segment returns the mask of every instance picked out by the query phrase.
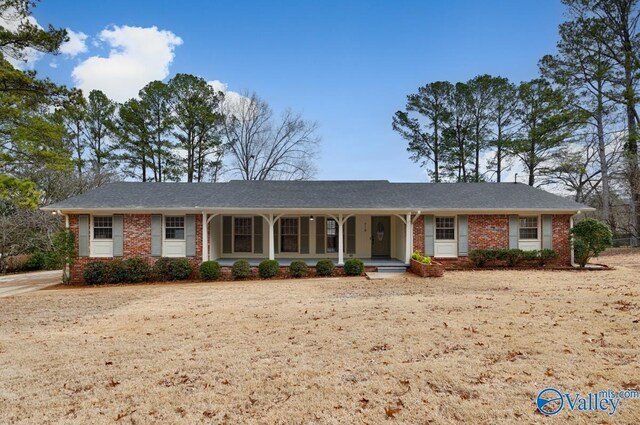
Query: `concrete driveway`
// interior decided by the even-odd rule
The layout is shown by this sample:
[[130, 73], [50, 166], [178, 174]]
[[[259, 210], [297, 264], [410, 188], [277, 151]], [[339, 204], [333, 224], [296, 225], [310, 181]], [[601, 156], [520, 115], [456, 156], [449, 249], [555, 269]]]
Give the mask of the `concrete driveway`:
[[0, 277], [0, 297], [5, 297], [38, 290], [43, 288], [61, 283], [62, 274], [62, 270], [55, 270], [53, 271], [44, 271], [10, 275]]

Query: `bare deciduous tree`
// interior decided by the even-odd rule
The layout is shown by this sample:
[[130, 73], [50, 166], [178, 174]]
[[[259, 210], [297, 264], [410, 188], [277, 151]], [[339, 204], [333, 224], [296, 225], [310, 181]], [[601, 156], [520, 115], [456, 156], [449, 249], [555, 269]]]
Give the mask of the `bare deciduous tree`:
[[317, 124], [303, 119], [301, 115], [287, 109], [278, 120], [269, 105], [255, 94], [223, 102], [223, 115], [222, 134], [225, 141], [225, 152], [230, 161], [228, 171], [244, 180], [302, 180], [311, 178], [315, 173], [313, 162], [319, 140], [316, 134]]

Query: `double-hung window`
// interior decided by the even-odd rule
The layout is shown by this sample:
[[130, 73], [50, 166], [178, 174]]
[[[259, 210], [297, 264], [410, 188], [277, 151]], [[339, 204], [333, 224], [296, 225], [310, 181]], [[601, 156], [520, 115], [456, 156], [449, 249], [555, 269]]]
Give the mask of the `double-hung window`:
[[435, 217], [435, 240], [455, 240], [455, 217]]
[[234, 252], [252, 252], [252, 217], [234, 217]]
[[93, 219], [94, 223], [93, 234], [95, 239], [112, 239], [112, 229], [113, 221], [111, 216], [94, 216]]
[[326, 252], [331, 253], [338, 252], [338, 228], [336, 220], [328, 218], [326, 221], [326, 235], [327, 239]]
[[184, 240], [185, 220], [184, 216], [167, 216], [165, 219], [165, 240]]
[[538, 240], [538, 216], [532, 216], [530, 217], [519, 217], [519, 239], [524, 240]]
[[299, 235], [298, 218], [280, 218], [281, 226], [281, 234], [280, 238], [281, 240], [281, 244], [280, 251], [283, 252], [294, 253], [298, 252], [298, 237]]

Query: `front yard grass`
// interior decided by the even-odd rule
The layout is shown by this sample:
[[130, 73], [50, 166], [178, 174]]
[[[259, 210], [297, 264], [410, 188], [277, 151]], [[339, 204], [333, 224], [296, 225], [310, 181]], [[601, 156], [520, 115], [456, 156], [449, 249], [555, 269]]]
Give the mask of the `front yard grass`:
[[[148, 285], [46, 290], [0, 300], [0, 423], [146, 423], [333, 423], [547, 423], [550, 419], [536, 412], [535, 397], [546, 386], [581, 393], [610, 389], [639, 389], [640, 251], [625, 251], [596, 260], [616, 267], [611, 271], [453, 271], [438, 279], [403, 278], [370, 282], [361, 277], [318, 279]], [[640, 423], [640, 400], [623, 400], [616, 414], [561, 411], [556, 420], [573, 423]]]

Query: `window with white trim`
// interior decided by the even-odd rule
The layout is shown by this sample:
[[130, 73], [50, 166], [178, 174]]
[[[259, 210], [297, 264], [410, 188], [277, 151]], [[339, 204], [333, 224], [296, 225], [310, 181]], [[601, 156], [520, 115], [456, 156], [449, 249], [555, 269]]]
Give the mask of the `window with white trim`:
[[298, 218], [280, 218], [281, 228], [280, 226], [281, 233], [280, 237], [281, 241], [280, 250], [281, 252], [298, 253], [298, 242], [299, 228], [298, 226], [299, 222]]
[[435, 217], [435, 240], [455, 240], [455, 217]]
[[252, 252], [252, 217], [234, 217], [234, 252]]
[[519, 239], [524, 240], [538, 240], [538, 216], [531, 216], [529, 217], [519, 217]]
[[93, 216], [93, 239], [112, 239], [113, 222], [111, 216]]
[[165, 240], [184, 240], [185, 220], [184, 216], [166, 216], [165, 219]]

